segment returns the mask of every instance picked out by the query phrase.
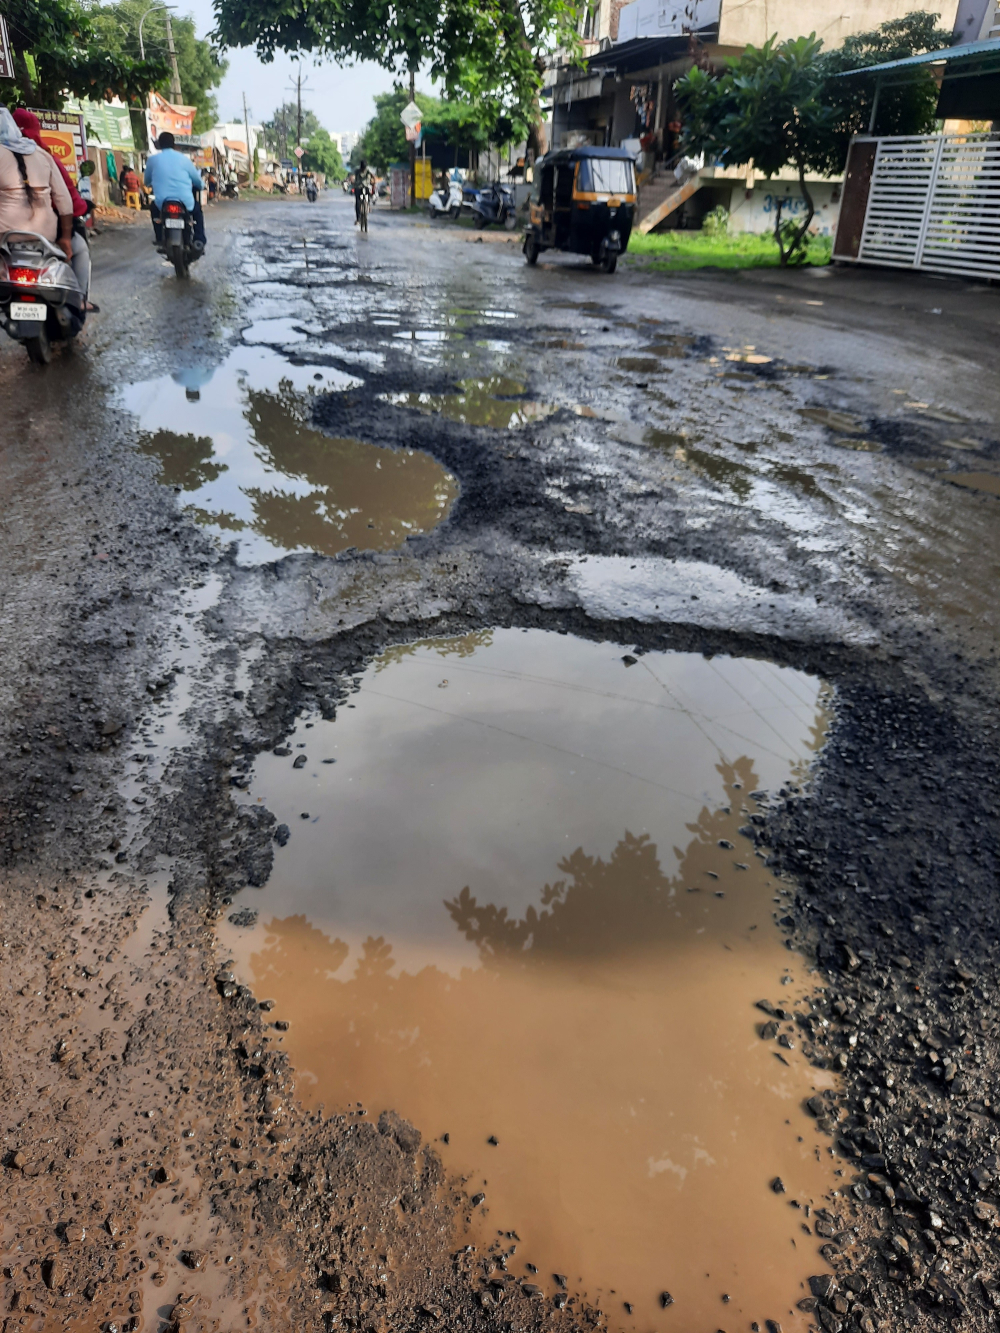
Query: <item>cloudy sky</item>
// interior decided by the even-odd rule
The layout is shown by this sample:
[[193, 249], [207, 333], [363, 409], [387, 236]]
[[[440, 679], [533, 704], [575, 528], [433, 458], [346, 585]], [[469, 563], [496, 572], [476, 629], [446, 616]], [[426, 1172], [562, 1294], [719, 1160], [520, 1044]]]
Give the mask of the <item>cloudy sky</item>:
[[[306, 59], [302, 62], [303, 84], [303, 104], [313, 110], [327, 129], [335, 132], [360, 130], [374, 113], [374, 95], [392, 89], [392, 75], [373, 64], [364, 64], [342, 67], [327, 62], [317, 65]], [[267, 120], [283, 100], [295, 98], [288, 86], [294, 84], [297, 66], [288, 56], [278, 55], [270, 65], [261, 64], [252, 49], [228, 51], [229, 70], [218, 92], [219, 114], [225, 120], [238, 114], [242, 119], [242, 98], [245, 91], [251, 119]], [[211, 0], [176, 0], [178, 13], [193, 15], [199, 36], [206, 36], [215, 23]]]

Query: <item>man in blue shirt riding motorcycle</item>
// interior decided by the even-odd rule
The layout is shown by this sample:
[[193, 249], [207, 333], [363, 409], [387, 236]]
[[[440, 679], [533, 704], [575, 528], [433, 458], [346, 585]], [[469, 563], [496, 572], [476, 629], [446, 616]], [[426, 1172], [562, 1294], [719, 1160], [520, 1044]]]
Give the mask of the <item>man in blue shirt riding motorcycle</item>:
[[162, 205], [168, 200], [172, 199], [184, 204], [191, 214], [193, 225], [193, 242], [195, 249], [205, 249], [206, 237], [200, 194], [203, 184], [200, 173], [191, 161], [174, 147], [174, 136], [168, 132], [162, 132], [157, 140], [158, 152], [149, 158], [144, 173], [144, 181], [153, 190], [154, 200], [151, 210], [156, 246], [162, 245], [163, 239], [160, 215]]

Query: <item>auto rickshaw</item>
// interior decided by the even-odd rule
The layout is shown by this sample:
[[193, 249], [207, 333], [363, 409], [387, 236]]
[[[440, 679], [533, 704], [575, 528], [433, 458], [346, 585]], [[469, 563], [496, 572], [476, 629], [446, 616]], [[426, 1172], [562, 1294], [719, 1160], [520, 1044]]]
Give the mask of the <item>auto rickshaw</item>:
[[529, 203], [529, 220], [526, 230], [523, 251], [528, 263], [534, 265], [543, 250], [552, 249], [587, 255], [608, 274], [615, 272], [618, 256], [627, 249], [637, 203], [633, 155], [623, 148], [583, 146], [548, 153], [534, 164], [534, 184]]

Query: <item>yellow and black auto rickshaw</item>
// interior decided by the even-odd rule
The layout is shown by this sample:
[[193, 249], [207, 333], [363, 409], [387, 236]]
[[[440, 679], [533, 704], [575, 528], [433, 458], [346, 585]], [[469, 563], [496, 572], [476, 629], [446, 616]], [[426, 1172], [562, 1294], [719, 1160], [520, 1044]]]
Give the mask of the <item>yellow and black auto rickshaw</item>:
[[528, 264], [535, 264], [542, 250], [553, 249], [587, 255], [607, 273], [614, 273], [619, 255], [627, 249], [637, 202], [633, 156], [623, 148], [583, 146], [548, 153], [534, 164], [534, 184], [529, 204], [529, 218], [523, 248]]

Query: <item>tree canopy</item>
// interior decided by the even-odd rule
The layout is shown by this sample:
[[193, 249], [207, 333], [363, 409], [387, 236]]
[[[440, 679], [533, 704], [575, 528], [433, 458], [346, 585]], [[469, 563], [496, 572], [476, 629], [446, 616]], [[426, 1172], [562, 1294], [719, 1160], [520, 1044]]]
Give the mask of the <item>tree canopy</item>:
[[[197, 37], [194, 20], [189, 16], [173, 16], [172, 31], [179, 72], [183, 103], [196, 108], [194, 129], [197, 134], [211, 128], [218, 118], [217, 102], [212, 90], [219, 86], [228, 66], [212, 43]], [[149, 0], [118, 0], [118, 3], [96, 6], [88, 12], [95, 30], [106, 49], [128, 58], [137, 58], [139, 53], [139, 22], [149, 8]], [[166, 97], [171, 96], [165, 23], [162, 11], [153, 10], [143, 24], [143, 42], [147, 56], [164, 62], [165, 73], [154, 85], [154, 89]]]
[[117, 45], [109, 47], [88, 10], [74, 0], [0, 0], [0, 12], [6, 18], [14, 56], [15, 80], [3, 88], [5, 100], [60, 110], [66, 96], [103, 100], [118, 96], [127, 101], [137, 100], [169, 78], [168, 62], [157, 52], [150, 52], [145, 60]]
[[442, 84], [448, 101], [469, 103], [488, 124], [499, 124], [503, 119], [530, 127], [539, 144], [542, 133], [538, 97], [546, 52], [560, 45], [572, 51], [578, 50], [577, 22], [585, 0], [411, 0], [405, 5], [393, 0], [214, 0], [217, 20], [216, 36], [224, 46], [254, 46], [261, 60], [270, 61], [276, 51], [313, 54], [342, 61], [369, 59], [400, 75], [422, 68]]

